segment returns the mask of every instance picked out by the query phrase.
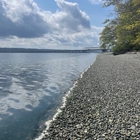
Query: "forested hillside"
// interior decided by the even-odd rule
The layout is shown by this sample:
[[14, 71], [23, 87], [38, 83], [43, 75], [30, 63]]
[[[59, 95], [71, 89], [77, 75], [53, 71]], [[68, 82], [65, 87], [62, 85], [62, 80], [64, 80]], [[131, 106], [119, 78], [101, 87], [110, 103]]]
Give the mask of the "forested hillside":
[[105, 25], [100, 37], [100, 46], [102, 49], [106, 49], [111, 48], [114, 53], [115, 54], [119, 54], [124, 53], [130, 51], [136, 51], [140, 50], [140, 0], [103, 0], [104, 4], [104, 7], [112, 6], [114, 7], [113, 18], [113, 20], [111, 16], [111, 19], [106, 19], [104, 23]]

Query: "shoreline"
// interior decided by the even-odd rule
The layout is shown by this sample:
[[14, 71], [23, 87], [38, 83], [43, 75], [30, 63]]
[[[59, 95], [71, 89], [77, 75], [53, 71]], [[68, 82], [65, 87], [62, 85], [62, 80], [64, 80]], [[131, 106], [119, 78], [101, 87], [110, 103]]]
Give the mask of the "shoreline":
[[77, 85], [78, 81], [78, 79], [81, 79], [82, 78], [84, 73], [94, 64], [97, 58], [98, 54], [97, 55], [94, 61], [92, 61], [94, 62], [90, 64], [88, 68], [83, 71], [79, 77], [74, 83], [72, 87], [66, 92], [66, 94], [62, 99], [62, 105], [58, 108], [56, 113], [54, 115], [50, 121], [49, 119], [46, 123], [45, 121], [45, 126], [46, 126], [45, 130], [43, 130], [41, 134], [37, 137], [33, 140], [42, 140], [45, 136], [46, 135], [49, 133], [47, 132], [50, 127], [51, 123], [57, 119], [57, 115], [58, 117], [59, 115], [62, 111], [62, 109], [66, 106], [67, 100], [71, 94], [73, 90]]
[[108, 53], [106, 54], [102, 54], [97, 56], [94, 62], [83, 74], [76, 84], [67, 100], [65, 107], [62, 108], [62, 112], [52, 121], [49, 128], [46, 133], [44, 133], [42, 140], [70, 139], [71, 140], [79, 139], [86, 140], [100, 139], [105, 140], [114, 140], [125, 139], [129, 140], [133, 139], [135, 140], [139, 140], [140, 136], [140, 110], [139, 112], [140, 104], [140, 54], [126, 54], [115, 56]]

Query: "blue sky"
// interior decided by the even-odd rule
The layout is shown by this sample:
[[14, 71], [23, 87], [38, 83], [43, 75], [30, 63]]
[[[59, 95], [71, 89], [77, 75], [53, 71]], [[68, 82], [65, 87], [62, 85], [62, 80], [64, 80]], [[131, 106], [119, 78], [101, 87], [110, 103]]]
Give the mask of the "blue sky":
[[99, 34], [102, 30], [104, 25], [102, 24], [109, 14], [112, 8], [102, 8], [102, 0], [19, 0], [11, 0], [13, 1], [5, 0], [0, 0], [0, 41], [1, 47], [34, 48], [58, 49], [80, 49], [86, 47], [93, 47], [99, 46]]
[[[105, 26], [102, 23], [107, 17], [112, 9], [108, 8], [104, 8], [102, 7], [102, 3], [101, 1], [103, 0], [95, 0], [92, 2], [89, 0], [67, 0], [67, 2], [71, 2], [76, 3], [79, 5], [80, 10], [81, 10], [87, 13], [87, 14], [90, 18], [90, 21], [92, 25], [99, 26]], [[34, 0], [34, 2], [36, 2], [41, 9], [53, 12], [54, 13], [57, 11], [55, 10], [59, 10], [59, 6], [58, 8], [56, 1], [55, 3], [55, 0]]]

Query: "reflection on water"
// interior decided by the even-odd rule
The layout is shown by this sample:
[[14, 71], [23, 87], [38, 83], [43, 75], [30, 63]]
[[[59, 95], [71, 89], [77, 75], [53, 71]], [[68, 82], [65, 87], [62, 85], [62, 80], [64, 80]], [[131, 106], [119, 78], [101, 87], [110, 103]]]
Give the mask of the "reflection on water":
[[49, 119], [53, 114], [55, 110], [60, 103], [62, 97], [67, 90], [73, 85], [73, 81], [95, 60], [96, 54], [0, 54], [0, 140], [23, 140], [33, 138], [37, 130], [39, 121], [45, 119]]

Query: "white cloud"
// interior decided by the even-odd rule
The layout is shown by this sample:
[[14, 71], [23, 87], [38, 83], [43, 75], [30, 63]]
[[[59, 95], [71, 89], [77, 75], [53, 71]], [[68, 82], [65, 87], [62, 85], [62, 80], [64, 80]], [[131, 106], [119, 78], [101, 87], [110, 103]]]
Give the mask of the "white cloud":
[[93, 4], [101, 4], [102, 2], [102, 0], [88, 0]]
[[62, 12], [63, 12], [67, 14], [67, 17], [64, 18], [68, 20], [65, 20], [66, 24], [66, 26], [71, 27], [69, 28], [76, 26], [78, 26], [75, 28], [79, 28], [77, 27], [80, 26], [87, 28], [90, 28], [90, 20], [88, 16], [85, 12], [82, 12], [79, 8], [77, 3], [67, 2], [63, 0], [55, 0], [59, 7], [61, 8]]
[[64, 32], [57, 32], [49, 34], [45, 34], [44, 37], [36, 38], [35, 39], [33, 38], [27, 39], [29, 38], [19, 38], [15, 36], [10, 38], [1, 38], [0, 41], [1, 47], [17, 47], [24, 48], [22, 47], [31, 48], [40, 48], [55, 49], [59, 47], [59, 49], [73, 49], [76, 47], [77, 49], [81, 49], [84, 47], [98, 46], [99, 33], [102, 31], [102, 28], [92, 26], [90, 30], [84, 30], [80, 32], [70, 33], [71, 34], [67, 33], [67, 34]]
[[22, 47], [33, 48], [64, 48], [71, 49], [75, 47], [92, 46], [97, 45], [98, 43], [99, 34], [103, 28], [94, 27], [90, 25], [90, 19], [88, 15], [84, 12], [80, 10], [77, 3], [68, 2], [64, 0], [55, 0], [60, 10], [53, 13], [49, 11], [45, 11], [41, 10], [33, 0], [11, 0], [13, 1], [5, 0], [0, 0], [0, 41], [1, 47], [19, 47], [24, 48]]
[[12, 36], [16, 36], [22, 38], [27, 38], [38, 37], [42, 36], [48, 32], [49, 32], [49, 24], [45, 21], [44, 20], [40, 14], [39, 8], [37, 6], [32, 0], [20, 0], [22, 1], [14, 0], [11, 1], [7, 0], [0, 0], [0, 18], [1, 22], [0, 27], [0, 36], [5, 37]]
[[0, 17], [2, 21], [0, 27], [1, 31], [0, 36], [7, 36], [14, 35], [21, 38], [29, 38], [42, 36], [48, 32], [52, 32], [57, 29], [57, 30], [61, 30], [78, 31], [80, 30], [80, 27], [86, 28], [90, 28], [90, 22], [89, 18], [85, 12], [83, 12], [79, 9], [77, 4], [68, 2], [61, 0], [55, 0], [58, 5], [60, 9], [61, 10], [57, 12], [52, 14], [52, 13], [48, 11], [41, 11], [37, 5], [33, 0], [11, 0], [13, 1], [5, 0], [0, 0], [0, 11], [1, 9]]

